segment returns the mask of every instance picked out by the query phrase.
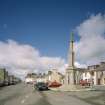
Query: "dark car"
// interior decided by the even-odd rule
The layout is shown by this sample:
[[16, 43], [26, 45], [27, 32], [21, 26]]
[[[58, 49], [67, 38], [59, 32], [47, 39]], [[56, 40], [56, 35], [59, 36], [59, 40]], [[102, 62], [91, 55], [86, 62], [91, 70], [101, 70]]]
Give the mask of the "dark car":
[[42, 82], [39, 82], [35, 84], [35, 89], [37, 90], [41, 90], [39, 91], [44, 90], [48, 90], [48, 85], [46, 83]]

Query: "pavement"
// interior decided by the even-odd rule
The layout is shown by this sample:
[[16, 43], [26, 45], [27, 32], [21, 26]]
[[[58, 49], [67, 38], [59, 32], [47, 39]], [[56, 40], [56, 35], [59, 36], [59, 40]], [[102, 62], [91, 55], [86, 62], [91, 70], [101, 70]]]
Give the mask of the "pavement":
[[[49, 91], [36, 91], [33, 87], [32, 85], [28, 85], [23, 83], [20, 83], [20, 84], [9, 86], [2, 88], [0, 88], [0, 105], [105, 105], [104, 101], [104, 97], [102, 102], [102, 100], [101, 99], [100, 103], [96, 101], [97, 102], [92, 101], [94, 102], [91, 101], [93, 96], [98, 96], [98, 94], [100, 98], [101, 94], [101, 93], [105, 94], [105, 91], [97, 92], [94, 91], [92, 94], [92, 92], [88, 93], [90, 92], [60, 92], [48, 90]], [[90, 100], [89, 98], [90, 96]], [[93, 94], [94, 92], [94, 95]], [[86, 100], [87, 99], [89, 100]]]

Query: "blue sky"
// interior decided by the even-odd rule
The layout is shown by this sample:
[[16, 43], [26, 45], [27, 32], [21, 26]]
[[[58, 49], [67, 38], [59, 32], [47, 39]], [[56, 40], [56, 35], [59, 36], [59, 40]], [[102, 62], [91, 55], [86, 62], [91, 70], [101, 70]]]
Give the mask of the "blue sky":
[[[78, 25], [85, 20], [92, 14], [105, 13], [105, 0], [0, 0], [0, 41], [5, 41], [9, 39], [15, 40], [16, 41], [20, 43], [29, 44], [36, 48], [40, 51], [41, 55], [48, 56], [60, 56], [64, 58], [66, 58], [68, 50], [70, 37], [70, 32], [75, 29]], [[76, 34], [75, 38], [76, 42], [79, 38]]]

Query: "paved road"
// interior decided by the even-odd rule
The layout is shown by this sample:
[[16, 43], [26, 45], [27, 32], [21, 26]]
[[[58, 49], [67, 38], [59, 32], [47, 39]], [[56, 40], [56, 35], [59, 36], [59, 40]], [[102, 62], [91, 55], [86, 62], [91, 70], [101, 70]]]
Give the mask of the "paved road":
[[48, 91], [41, 92], [35, 91], [31, 85], [20, 84], [16, 85], [10, 86], [0, 89], [0, 105], [91, 105], [83, 101], [69, 95], [64, 92], [60, 92]]

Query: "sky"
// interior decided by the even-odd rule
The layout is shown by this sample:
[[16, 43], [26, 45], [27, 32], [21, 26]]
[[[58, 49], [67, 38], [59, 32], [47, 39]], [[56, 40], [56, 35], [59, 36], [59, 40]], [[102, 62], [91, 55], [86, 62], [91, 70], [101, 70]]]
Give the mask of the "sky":
[[76, 66], [83, 67], [90, 64], [95, 64], [105, 60], [105, 46], [104, 48], [105, 42], [105, 1], [103, 0], [47, 0], [0, 0], [0, 65], [7, 68], [9, 71], [17, 75], [22, 76], [26, 74], [28, 72], [38, 71], [43, 72], [49, 69], [50, 68], [57, 68], [61, 70], [59, 71], [64, 71], [65, 66], [67, 66], [67, 59], [70, 37], [70, 32], [74, 32], [75, 41], [76, 63], [75, 61]]

